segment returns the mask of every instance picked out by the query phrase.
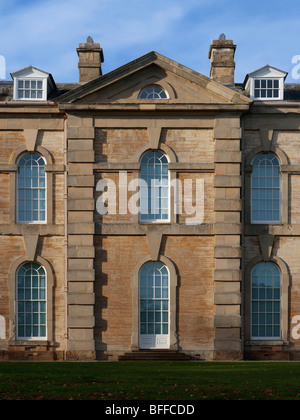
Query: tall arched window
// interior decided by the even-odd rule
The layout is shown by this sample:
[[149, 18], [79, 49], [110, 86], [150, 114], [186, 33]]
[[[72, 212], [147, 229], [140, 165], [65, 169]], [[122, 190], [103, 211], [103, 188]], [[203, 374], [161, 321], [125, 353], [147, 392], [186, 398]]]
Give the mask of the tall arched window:
[[165, 154], [159, 151], [149, 151], [141, 158], [141, 169], [140, 176], [141, 180], [140, 199], [140, 222], [165, 222], [169, 221], [170, 213], [169, 206], [170, 208], [169, 179], [168, 160]]
[[264, 223], [268, 224], [281, 222], [281, 183], [280, 164], [278, 158], [271, 153], [257, 155], [252, 163], [253, 169], [251, 177], [251, 223]]
[[27, 153], [20, 158], [18, 162], [17, 187], [17, 223], [41, 223], [46, 222], [46, 184], [45, 161], [43, 157], [35, 153]]
[[148, 262], [141, 268], [139, 278], [139, 294], [140, 300], [139, 304], [140, 320], [140, 348], [151, 348], [164, 347], [168, 348], [169, 344], [169, 272], [166, 266], [159, 262]]
[[273, 263], [269, 262], [263, 262], [256, 265], [253, 269], [251, 275], [251, 338], [253, 339], [264, 340], [281, 339], [281, 273], [279, 267]]
[[22, 265], [17, 272], [16, 292], [17, 304], [17, 338], [25, 340], [44, 340], [47, 336], [47, 287], [46, 270], [39, 264], [31, 262]]

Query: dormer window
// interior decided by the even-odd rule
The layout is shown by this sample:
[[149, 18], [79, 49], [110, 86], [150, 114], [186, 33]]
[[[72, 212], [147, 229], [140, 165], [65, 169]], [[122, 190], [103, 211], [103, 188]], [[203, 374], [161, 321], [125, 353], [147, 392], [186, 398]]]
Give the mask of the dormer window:
[[245, 89], [249, 92], [250, 98], [256, 101], [267, 101], [284, 100], [284, 83], [287, 73], [268, 65], [260, 69], [247, 75], [244, 84]]
[[56, 89], [56, 86], [51, 74], [45, 72], [31, 66], [11, 74], [14, 81], [14, 100], [19, 101], [46, 101], [50, 92]]
[[151, 85], [153, 86], [148, 86], [142, 89], [142, 90], [139, 95], [138, 99], [169, 99], [169, 97], [165, 90], [159, 86], [157, 85]]

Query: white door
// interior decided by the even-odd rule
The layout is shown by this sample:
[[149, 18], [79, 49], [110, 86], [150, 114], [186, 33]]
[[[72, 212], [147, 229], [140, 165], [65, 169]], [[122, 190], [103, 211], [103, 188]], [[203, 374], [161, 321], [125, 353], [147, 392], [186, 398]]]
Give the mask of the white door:
[[139, 345], [140, 349], [168, 349], [170, 346], [169, 331], [169, 273], [167, 267], [163, 264], [159, 262], [149, 262], [142, 267], [140, 271], [139, 282]]

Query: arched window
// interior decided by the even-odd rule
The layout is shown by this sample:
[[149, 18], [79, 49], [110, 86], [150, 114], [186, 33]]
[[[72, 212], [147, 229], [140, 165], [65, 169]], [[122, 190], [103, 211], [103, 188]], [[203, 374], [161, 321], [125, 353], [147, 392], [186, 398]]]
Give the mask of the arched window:
[[142, 90], [139, 95], [138, 99], [168, 99], [168, 96], [165, 90], [159, 86], [157, 85], [151, 85], [153, 86], [148, 86], [142, 89]]
[[279, 267], [273, 263], [269, 262], [261, 262], [254, 267], [251, 274], [251, 338], [254, 339], [264, 340], [281, 339], [281, 273]]
[[278, 159], [272, 152], [267, 154], [260, 154], [252, 161], [253, 170], [251, 178], [251, 223], [264, 223], [268, 224], [273, 223], [281, 223], [281, 183], [280, 164]]
[[47, 336], [47, 282], [45, 269], [39, 264], [31, 262], [22, 265], [17, 271], [16, 287], [17, 309], [17, 338], [20, 340], [45, 340]]
[[147, 348], [152, 341], [151, 347], [158, 347], [162, 344], [167, 347], [169, 346], [169, 342], [167, 338], [169, 334], [169, 273], [167, 267], [163, 264], [159, 262], [148, 262], [141, 268], [139, 278], [139, 291], [140, 301], [139, 305], [140, 319], [140, 348]]
[[46, 184], [45, 161], [43, 157], [35, 153], [28, 153], [20, 157], [18, 163], [17, 186], [17, 223], [41, 223], [46, 222]]
[[140, 199], [140, 222], [165, 222], [169, 221], [170, 213], [169, 209], [170, 205], [169, 203], [170, 199], [169, 194], [169, 179], [168, 160], [165, 154], [159, 151], [149, 151], [141, 158], [141, 169], [140, 176], [141, 180]]

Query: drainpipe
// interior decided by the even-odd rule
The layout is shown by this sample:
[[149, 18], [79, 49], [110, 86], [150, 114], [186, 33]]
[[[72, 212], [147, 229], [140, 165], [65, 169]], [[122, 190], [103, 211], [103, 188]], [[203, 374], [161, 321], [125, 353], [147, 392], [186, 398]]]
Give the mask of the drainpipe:
[[65, 167], [64, 178], [64, 240], [65, 262], [64, 267], [65, 283], [64, 287], [65, 299], [65, 330], [64, 337], [66, 342], [68, 339], [68, 329], [67, 325], [68, 319], [67, 312], [68, 314], [68, 235], [67, 224], [68, 220], [67, 219], [68, 215], [67, 210], [67, 199], [68, 195], [67, 178], [67, 170], [68, 172], [67, 163], [67, 118], [65, 118], [64, 125], [64, 163]]
[[242, 342], [243, 360], [245, 357], [245, 349], [244, 351], [245, 344], [244, 339], [245, 341], [245, 279], [244, 272], [245, 262], [244, 264], [245, 258], [245, 170], [244, 172], [245, 166], [245, 162], [244, 127], [244, 119], [242, 114], [241, 119], [241, 128], [242, 132], [241, 143], [242, 161], [241, 165], [242, 189], [241, 193], [242, 201], [242, 214], [241, 219], [242, 227], [241, 250], [242, 248], [241, 265], [241, 271], [242, 275], [241, 288], [242, 299], [241, 310], [241, 321], [242, 319], [241, 328], [241, 338]]

